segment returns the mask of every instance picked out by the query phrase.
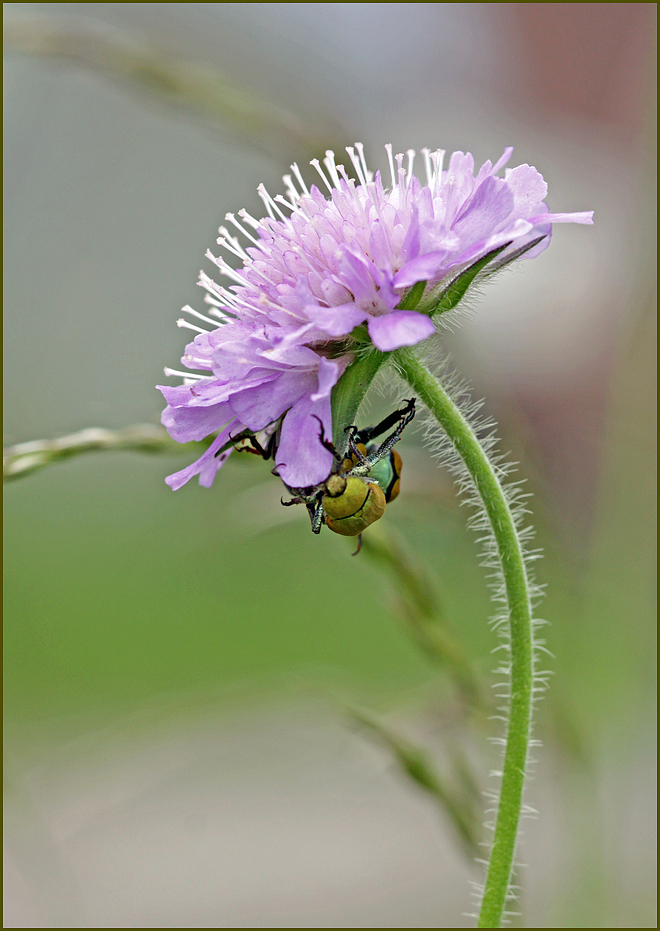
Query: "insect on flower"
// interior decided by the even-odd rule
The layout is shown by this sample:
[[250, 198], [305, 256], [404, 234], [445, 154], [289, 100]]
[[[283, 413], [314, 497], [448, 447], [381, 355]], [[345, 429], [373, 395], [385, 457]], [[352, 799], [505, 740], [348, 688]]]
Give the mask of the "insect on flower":
[[201, 271], [198, 284], [206, 291], [207, 313], [186, 306], [178, 325], [195, 333], [182, 358], [183, 370], [165, 369], [167, 376], [183, 377], [183, 384], [158, 386], [167, 402], [161, 421], [177, 443], [212, 441], [197, 461], [165, 479], [176, 490], [197, 475], [201, 486], [210, 488], [219, 469], [236, 447], [270, 456], [273, 449], [280, 476], [289, 488], [322, 487], [336, 465], [330, 448], [318, 439], [319, 417], [328, 436], [344, 426], [333, 423], [332, 392], [367, 344], [384, 354], [417, 345], [434, 336], [444, 314], [452, 311], [473, 284], [514, 260], [536, 256], [548, 246], [554, 223], [592, 223], [592, 213], [550, 213], [546, 204], [547, 184], [536, 169], [526, 164], [505, 168], [513, 150], [508, 147], [494, 165], [489, 159], [477, 171], [471, 153], [422, 150], [425, 180], [413, 173], [415, 150], [395, 155], [390, 144], [386, 148], [389, 172], [369, 171], [362, 144], [346, 149], [356, 175], [352, 178], [329, 149], [323, 162], [311, 161], [322, 186], [308, 185], [296, 163], [284, 179], [288, 196], [271, 197], [262, 184], [258, 187], [267, 215], [259, 220], [243, 210], [225, 217], [241, 238], [222, 225], [217, 243], [238, 262], [206, 253], [229, 283], [226, 288]]
[[[330, 440], [325, 437], [320, 419], [319, 441], [334, 456], [330, 475], [322, 482], [306, 488], [287, 488], [293, 496], [290, 501], [282, 501], [283, 505], [306, 504], [311, 521], [312, 531], [318, 534], [324, 524], [332, 531], [344, 536], [358, 536], [360, 549], [362, 532], [383, 516], [387, 504], [399, 495], [402, 466], [401, 456], [392, 448], [400, 439], [404, 428], [414, 418], [416, 399], [411, 397], [401, 409], [395, 411], [375, 426], [360, 430], [354, 425], [348, 428], [348, 442], [345, 456], [341, 456]], [[381, 444], [373, 440], [394, 426], [395, 428]]]

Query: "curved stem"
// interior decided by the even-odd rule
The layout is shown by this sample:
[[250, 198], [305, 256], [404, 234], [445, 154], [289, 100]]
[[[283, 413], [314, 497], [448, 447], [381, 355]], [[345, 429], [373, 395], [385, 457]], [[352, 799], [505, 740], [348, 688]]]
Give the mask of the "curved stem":
[[511, 651], [509, 716], [498, 810], [485, 888], [478, 923], [479, 928], [500, 928], [512, 870], [522, 799], [531, 723], [533, 679], [533, 634], [529, 585], [521, 543], [509, 504], [495, 470], [481, 446], [476, 434], [448, 394], [410, 349], [402, 349], [392, 354], [403, 375], [445, 431], [467, 468], [488, 516], [500, 559], [508, 606]]

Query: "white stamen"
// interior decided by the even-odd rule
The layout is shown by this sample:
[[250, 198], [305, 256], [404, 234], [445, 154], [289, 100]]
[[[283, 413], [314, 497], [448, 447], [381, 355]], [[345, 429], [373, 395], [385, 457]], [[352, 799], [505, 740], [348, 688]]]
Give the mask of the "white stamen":
[[211, 292], [221, 299], [225, 298], [225, 295], [229, 293], [226, 289], [219, 285], [212, 279], [202, 271], [198, 281], [198, 285]]
[[208, 249], [205, 254], [207, 258], [214, 262], [223, 274], [242, 286], [246, 284], [245, 280], [238, 271], [234, 270], [222, 257], [215, 257]]
[[337, 165], [337, 170], [342, 179], [350, 186], [353, 181], [354, 186], [354, 180], [349, 177], [343, 164]]
[[306, 185], [299, 168], [295, 162], [290, 166], [295, 175], [300, 185], [303, 192], [307, 195], [309, 195], [309, 191]]
[[164, 372], [167, 377], [181, 377], [185, 379], [197, 380], [202, 379], [209, 376], [195, 374], [190, 372], [184, 372], [173, 369], [169, 367], [165, 367]]
[[262, 192], [262, 184], [257, 189], [258, 193], [262, 200], [269, 216], [272, 220], [276, 219], [271, 206], [268, 198], [265, 193], [265, 188]]
[[306, 219], [308, 219], [307, 214], [301, 209], [296, 206], [292, 203], [286, 200], [283, 195], [279, 194], [273, 199], [277, 202], [284, 205], [289, 208], [293, 212], [298, 213]]
[[335, 163], [335, 153], [331, 150], [326, 150], [325, 157], [323, 162], [327, 169], [330, 177], [334, 184], [338, 187], [340, 182]]
[[250, 258], [235, 237], [231, 236], [226, 227], [220, 227], [219, 231], [222, 235], [215, 241], [244, 262], [251, 262]]
[[406, 177], [403, 168], [403, 161], [404, 157], [402, 153], [398, 153], [395, 157], [397, 165], [397, 178], [398, 200], [398, 206], [400, 210], [404, 204], [406, 181]]
[[408, 155], [407, 181], [407, 186], [410, 186], [412, 180], [413, 174], [413, 167], [414, 159], [416, 154], [415, 150], [409, 149], [406, 154]]
[[445, 150], [439, 149], [432, 153], [431, 152], [431, 157], [434, 167], [434, 180], [433, 195], [437, 194], [442, 184], [442, 177], [443, 163], [445, 154]]
[[265, 205], [272, 219], [275, 220], [276, 218], [271, 211], [272, 210], [276, 211], [282, 221], [286, 220], [286, 218], [268, 192], [263, 183], [260, 183], [257, 189], [258, 193]]
[[359, 181], [364, 186], [366, 186], [367, 180], [362, 170], [362, 167], [353, 147], [349, 145], [346, 150], [351, 160]]
[[222, 322], [222, 324], [226, 324], [228, 322], [226, 318], [227, 314], [222, 312], [214, 307], [209, 310], [209, 316], [214, 317]]
[[258, 240], [254, 237], [236, 220], [235, 215], [231, 213], [227, 213], [224, 218], [229, 222], [230, 222], [248, 239], [254, 244], [258, 246], [259, 244]]
[[319, 160], [315, 158], [311, 160], [310, 164], [316, 169], [330, 193], [332, 193], [332, 187], [329, 182], [327, 178], [320, 165]]
[[[269, 299], [262, 293], [259, 297], [257, 302], [259, 305], [259, 311], [263, 313], [263, 308], [271, 308], [277, 310], [281, 310], [284, 309]], [[245, 301], [237, 299], [236, 302], [236, 309], [237, 315], [240, 315], [242, 309], [246, 309], [251, 316], [255, 316], [255, 306], [254, 302]], [[265, 277], [264, 275], [264, 280], [269, 281]]]
[[[246, 301], [213, 280], [202, 271], [198, 281], [198, 285], [213, 293], [221, 301], [216, 301], [209, 294], [205, 295], [204, 301], [213, 304], [230, 317], [240, 316], [241, 308], [245, 308], [249, 311], [254, 312], [254, 303]], [[230, 273], [235, 271], [225, 263], [220, 265], [223, 259], [215, 260], [225, 275], [232, 277]], [[244, 280], [237, 282], [243, 287], [247, 286]], [[268, 284], [273, 284], [265, 276], [261, 275]], [[257, 269], [253, 268], [253, 273], [260, 274]], [[260, 304], [264, 299], [263, 294], [259, 299]], [[226, 306], [232, 310], [225, 310]], [[269, 305], [273, 302], [266, 301]], [[278, 305], [272, 304], [273, 308]], [[212, 314], [213, 310], [208, 312]]]
[[297, 201], [301, 196], [293, 184], [291, 175], [284, 175], [283, 180], [285, 187], [287, 193], [293, 202]]
[[365, 177], [369, 183], [373, 178], [373, 174], [368, 170], [364, 153], [364, 145], [360, 142], [356, 142], [355, 146], [358, 152], [362, 166]]
[[190, 315], [194, 316], [203, 321], [210, 324], [215, 327], [223, 325], [218, 323], [206, 316], [196, 311], [188, 305], [187, 305], [182, 308], [182, 312], [187, 313]]
[[235, 295], [223, 288], [219, 289], [225, 292], [225, 303], [228, 309], [218, 308], [220, 309], [212, 308], [208, 311], [210, 315], [220, 317], [220, 315], [227, 317], [236, 317], [240, 311], [240, 303], [235, 299]]
[[433, 176], [433, 170], [430, 155], [430, 150], [426, 147], [421, 150], [424, 158], [427, 181], [427, 186], [430, 188], [432, 184]]
[[[244, 262], [248, 263], [252, 261], [237, 237], [232, 235], [226, 227], [222, 226], [218, 230], [224, 240], [225, 247], [228, 247], [227, 243], [231, 245], [232, 249]], [[219, 238], [216, 242], [221, 243]]]
[[209, 311], [209, 315], [223, 319], [226, 314], [231, 313], [227, 309], [228, 306], [235, 310], [235, 296], [230, 292], [225, 289], [221, 288], [224, 293], [224, 299], [222, 302], [208, 293], [205, 294], [203, 299], [205, 303], [212, 305]]
[[349, 177], [344, 166], [339, 164], [337, 167], [338, 172], [346, 183], [356, 209], [359, 212], [364, 210], [364, 207], [360, 199], [360, 196], [356, 187], [355, 179]]
[[190, 323], [182, 318], [179, 318], [176, 322], [178, 327], [182, 328], [186, 328], [194, 331], [198, 333], [208, 335], [208, 331], [202, 328]]
[[189, 354], [185, 354], [183, 358], [188, 361], [192, 363], [199, 368], [210, 368], [208, 359], [199, 359]]
[[393, 190], [396, 186], [396, 177], [392, 152], [392, 147], [391, 143], [387, 143], [385, 147], [387, 153], [391, 176]]
[[255, 230], [258, 230], [260, 226], [260, 222], [250, 215], [244, 207], [238, 212], [241, 219], [242, 219]]
[[216, 303], [216, 306], [222, 311], [225, 306], [229, 306], [232, 310], [226, 312], [230, 315], [232, 311], [238, 313], [241, 306], [251, 307], [251, 305], [241, 301], [236, 294], [213, 282], [215, 286], [214, 293], [222, 297], [224, 303], [215, 302], [213, 298], [209, 294], [205, 295], [204, 300], [210, 303]]

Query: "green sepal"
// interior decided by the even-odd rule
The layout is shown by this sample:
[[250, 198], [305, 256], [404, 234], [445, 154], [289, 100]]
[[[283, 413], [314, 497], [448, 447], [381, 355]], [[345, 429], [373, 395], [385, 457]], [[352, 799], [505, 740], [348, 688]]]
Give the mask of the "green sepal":
[[512, 243], [508, 242], [494, 249], [465, 269], [444, 288], [431, 307], [424, 310], [431, 316], [439, 315], [453, 309], [460, 302], [475, 279], [485, 267]]
[[489, 278], [496, 273], [517, 259], [521, 257], [541, 242], [549, 234], [545, 234], [536, 238], [525, 245], [520, 247], [512, 252], [499, 262], [493, 263], [490, 267], [486, 269], [482, 278]]
[[415, 283], [403, 297], [396, 307], [397, 310], [414, 310], [420, 302], [427, 284], [427, 281], [420, 281]]

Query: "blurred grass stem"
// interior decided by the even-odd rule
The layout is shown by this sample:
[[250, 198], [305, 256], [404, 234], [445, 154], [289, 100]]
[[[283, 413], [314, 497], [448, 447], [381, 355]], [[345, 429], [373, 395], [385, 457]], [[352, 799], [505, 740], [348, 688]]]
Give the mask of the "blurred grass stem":
[[319, 154], [334, 140], [334, 144], [345, 135], [339, 126], [328, 123], [321, 133], [309, 132], [297, 117], [235, 81], [212, 64], [186, 58], [152, 42], [144, 41], [104, 24], [85, 19], [54, 16], [32, 10], [25, 14], [10, 14], [4, 17], [4, 49], [67, 62], [90, 69], [165, 102], [231, 132], [266, 155], [287, 158], [293, 153]]
[[117, 431], [97, 427], [89, 428], [51, 440], [35, 440], [8, 447], [3, 451], [3, 480], [6, 481], [24, 477], [52, 463], [92, 451], [107, 450], [123, 450], [180, 455], [191, 446], [197, 446], [204, 450], [208, 443], [182, 445], [171, 438], [164, 427], [150, 424], [136, 424]]
[[375, 524], [363, 538], [362, 552], [373, 564], [383, 571], [388, 581], [394, 586], [397, 593], [402, 618], [415, 639], [428, 656], [447, 670], [470, 708], [485, 710], [487, 706], [473, 672], [461, 646], [443, 623], [442, 611], [434, 593], [432, 579], [392, 526], [381, 520]]
[[445, 431], [466, 466], [489, 519], [500, 560], [508, 606], [511, 659], [509, 715], [498, 809], [486, 881], [478, 922], [479, 928], [496, 928], [501, 926], [513, 864], [522, 801], [531, 725], [533, 678], [533, 647], [532, 614], [529, 587], [522, 547], [508, 501], [493, 465], [482, 448], [474, 431], [449, 395], [410, 349], [404, 348], [392, 354], [403, 376]]
[[[349, 707], [348, 712], [352, 720], [373, 733], [393, 754], [404, 774], [430, 795], [438, 805], [440, 809], [450, 820], [468, 855], [474, 857], [478, 849], [478, 842], [475, 821], [466, 793], [460, 793], [439, 774], [426, 751], [400, 736], [390, 728], [386, 726], [370, 713], [355, 707]], [[459, 755], [455, 755], [455, 762], [459, 767], [465, 763]]]

